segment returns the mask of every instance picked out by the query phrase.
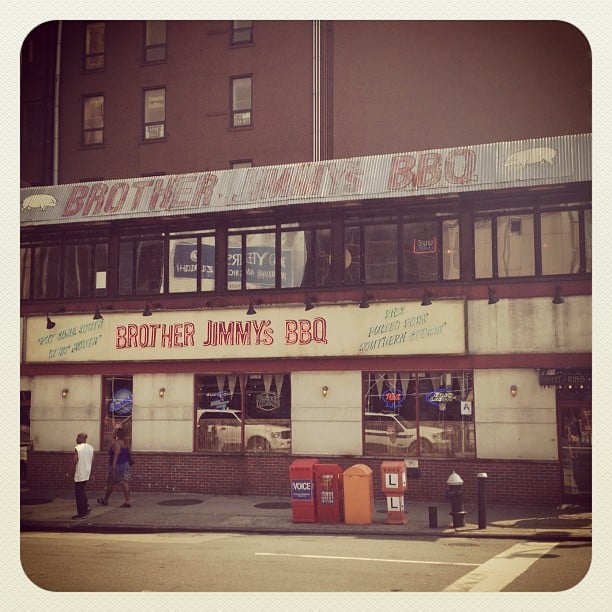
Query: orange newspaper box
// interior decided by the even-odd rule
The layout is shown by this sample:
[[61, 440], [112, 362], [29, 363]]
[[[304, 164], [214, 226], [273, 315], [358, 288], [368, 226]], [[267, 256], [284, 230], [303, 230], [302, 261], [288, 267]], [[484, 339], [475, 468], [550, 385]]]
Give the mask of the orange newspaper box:
[[296, 459], [290, 466], [290, 476], [293, 522], [316, 522], [315, 482], [314, 477], [314, 466], [318, 463], [318, 459]]
[[373, 492], [372, 471], [370, 467], [364, 464], [357, 464], [344, 471], [343, 476], [344, 506], [344, 521], [348, 524], [371, 524], [373, 520], [373, 507], [374, 503]]
[[406, 522], [404, 506], [404, 494], [407, 488], [406, 464], [402, 461], [385, 461], [381, 463], [381, 482], [382, 492], [386, 495], [387, 507], [387, 524], [403, 524]]
[[317, 521], [321, 523], [337, 523], [342, 522], [343, 512], [343, 470], [339, 465], [333, 464], [328, 464], [318, 463], [314, 465], [315, 483], [316, 511]]

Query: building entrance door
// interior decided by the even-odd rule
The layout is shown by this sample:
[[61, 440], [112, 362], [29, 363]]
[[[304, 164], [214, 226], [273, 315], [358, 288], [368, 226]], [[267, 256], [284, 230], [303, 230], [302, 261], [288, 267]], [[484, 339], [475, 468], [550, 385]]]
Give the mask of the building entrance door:
[[562, 467], [562, 475], [563, 497], [567, 502], [579, 498], [591, 500], [592, 492], [592, 452], [591, 448], [592, 432], [592, 409], [590, 400], [580, 399], [558, 399], [558, 414], [560, 449], [560, 456]]

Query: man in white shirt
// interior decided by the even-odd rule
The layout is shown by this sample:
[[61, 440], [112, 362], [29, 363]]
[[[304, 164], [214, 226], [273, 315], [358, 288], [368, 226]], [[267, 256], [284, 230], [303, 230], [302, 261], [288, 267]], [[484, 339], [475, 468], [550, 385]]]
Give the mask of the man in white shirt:
[[91, 512], [85, 490], [87, 483], [92, 475], [92, 470], [94, 454], [94, 447], [87, 442], [87, 434], [82, 432], [77, 435], [73, 459], [74, 481], [74, 487], [77, 511], [76, 515], [72, 516], [72, 519], [78, 519], [86, 517]]

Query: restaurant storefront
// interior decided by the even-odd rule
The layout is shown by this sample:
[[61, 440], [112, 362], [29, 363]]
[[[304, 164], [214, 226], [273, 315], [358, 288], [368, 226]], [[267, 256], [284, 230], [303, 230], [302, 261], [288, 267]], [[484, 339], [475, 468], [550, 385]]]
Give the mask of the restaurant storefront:
[[[290, 495], [288, 469], [295, 457], [312, 456], [347, 467], [363, 462], [372, 466], [378, 495], [379, 464], [390, 457], [404, 459], [409, 470], [408, 500], [444, 499], [447, 477], [454, 469], [465, 481], [466, 499], [475, 498], [477, 472], [489, 473], [489, 498], [496, 503], [555, 503], [573, 496], [590, 497], [590, 466], [591, 261], [590, 134], [453, 149], [259, 168], [22, 189], [21, 290], [21, 391], [28, 394], [31, 444], [28, 460], [28, 483], [35, 487], [71, 486], [62, 478], [76, 432], [84, 430], [101, 454], [108, 446], [113, 425], [122, 422], [137, 457], [134, 490], [174, 490], [239, 494]], [[583, 384], [578, 395], [568, 381]], [[104, 459], [96, 466], [103, 480]]]

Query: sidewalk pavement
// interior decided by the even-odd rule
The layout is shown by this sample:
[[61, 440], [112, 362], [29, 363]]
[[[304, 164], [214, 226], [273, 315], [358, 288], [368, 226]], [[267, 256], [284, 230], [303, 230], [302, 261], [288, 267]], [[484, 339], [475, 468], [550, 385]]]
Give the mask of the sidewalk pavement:
[[91, 513], [83, 519], [70, 519], [77, 512], [72, 490], [32, 490], [21, 486], [21, 531], [103, 532], [107, 533], [224, 532], [299, 534], [358, 535], [404, 537], [480, 537], [561, 540], [592, 540], [592, 509], [581, 506], [565, 505], [559, 507], [486, 505], [486, 527], [480, 528], [477, 504], [464, 504], [465, 523], [463, 527], [454, 528], [448, 502], [413, 502], [405, 495], [405, 524], [387, 524], [386, 500], [375, 500], [372, 523], [364, 524], [294, 522], [291, 498], [133, 491], [131, 508], [122, 508], [123, 494], [117, 491], [111, 496], [108, 507], [96, 503], [97, 491], [91, 487], [88, 491]]

